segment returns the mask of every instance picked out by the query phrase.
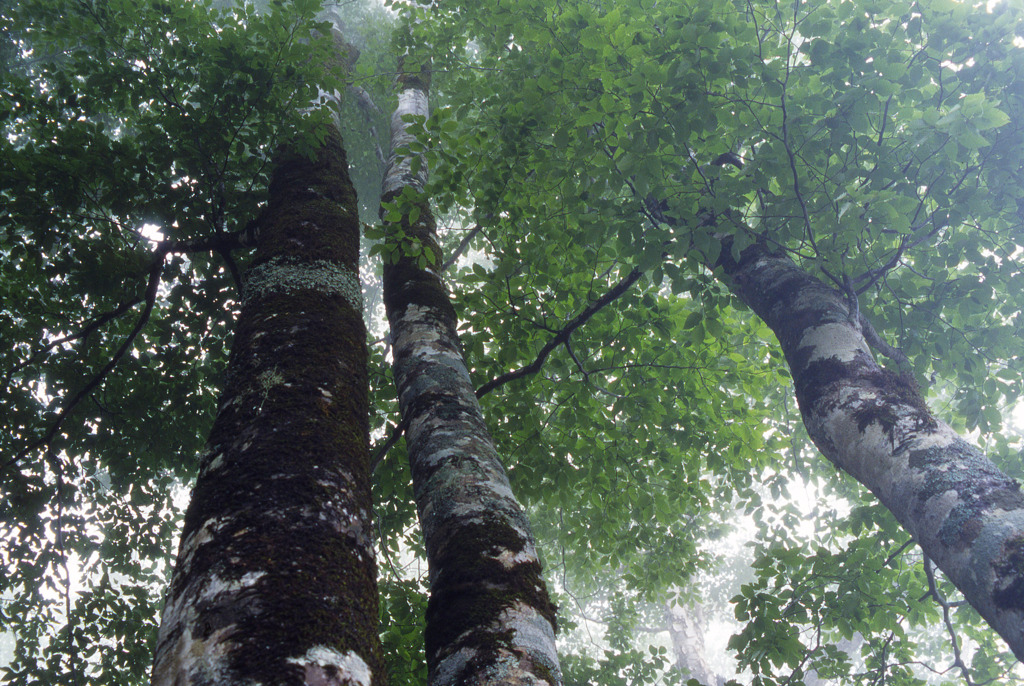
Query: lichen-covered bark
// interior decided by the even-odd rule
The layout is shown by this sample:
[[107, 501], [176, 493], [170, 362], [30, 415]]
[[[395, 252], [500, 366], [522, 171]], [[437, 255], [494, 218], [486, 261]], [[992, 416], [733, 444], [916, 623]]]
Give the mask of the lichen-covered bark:
[[791, 370], [803, 419], [812, 439], [825, 456], [872, 491], [915, 538], [923, 550], [963, 592], [966, 599], [1007, 642], [1019, 660], [1024, 658], [1024, 497], [1017, 482], [1004, 474], [979, 450], [930, 413], [914, 383], [878, 366], [843, 295], [806, 273], [784, 255], [772, 254], [759, 245], [746, 249], [737, 263], [729, 255], [729, 247], [724, 245], [722, 266], [734, 291], [772, 328], [779, 340]]
[[[393, 366], [414, 483], [414, 490], [429, 562], [430, 594], [427, 611], [426, 648], [430, 686], [561, 684], [554, 637], [555, 609], [549, 598], [525, 513], [514, 497], [484, 421], [458, 342], [455, 314], [446, 289], [437, 272], [403, 253], [398, 261], [384, 267], [384, 297], [392, 332]], [[401, 75], [399, 105], [392, 120], [392, 151], [408, 138], [403, 114], [426, 114], [429, 75], [425, 71]], [[413, 176], [408, 161], [397, 160], [393, 153], [383, 185], [383, 202], [392, 200], [408, 185], [421, 192], [426, 169]], [[434, 221], [425, 202], [419, 205], [420, 217], [410, 225], [407, 214], [401, 226], [408, 246], [413, 241], [428, 247], [439, 264]]]
[[223, 394], [186, 517], [176, 566], [163, 614], [152, 681], [155, 686], [285, 684], [382, 686], [375, 566], [371, 536], [368, 449], [366, 352], [358, 275], [359, 224], [355, 197], [339, 135], [332, 129], [316, 160], [283, 155], [273, 175], [268, 206], [261, 218], [257, 252], [249, 270]]

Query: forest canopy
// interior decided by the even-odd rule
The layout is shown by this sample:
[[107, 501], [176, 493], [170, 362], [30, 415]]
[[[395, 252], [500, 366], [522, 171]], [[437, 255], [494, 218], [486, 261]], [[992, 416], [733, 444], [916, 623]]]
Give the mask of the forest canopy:
[[[510, 490], [529, 522], [556, 632], [564, 684], [833, 684], [1016, 683], [1024, 633], [1024, 507], [1020, 501], [1024, 214], [1024, 10], [1004, 1], [498, 0], [441, 3], [183, 0], [0, 0], [0, 463], [0, 673], [8, 684], [147, 684], [184, 516], [226, 387], [233, 333], [253, 288], [249, 271], [284, 160], [321, 160], [341, 132], [363, 235], [360, 271], [367, 331], [372, 519], [384, 664], [391, 684], [423, 684], [449, 637], [429, 624], [426, 524], [410, 426], [395, 394], [399, 343], [386, 318], [382, 281], [392, 275], [443, 277], [470, 383]], [[401, 115], [417, 87], [430, 109]], [[261, 377], [263, 402], [277, 383], [276, 368]], [[381, 184], [395, 168], [405, 174], [401, 189]]]

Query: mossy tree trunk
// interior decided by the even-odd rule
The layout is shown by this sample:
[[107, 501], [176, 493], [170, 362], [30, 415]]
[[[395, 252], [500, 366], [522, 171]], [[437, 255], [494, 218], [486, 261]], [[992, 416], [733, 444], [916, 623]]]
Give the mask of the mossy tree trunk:
[[[405, 203], [401, 220], [386, 224], [396, 259], [384, 268], [384, 298], [391, 329], [394, 374], [406, 436], [416, 500], [428, 558], [430, 592], [426, 621], [426, 650], [430, 686], [464, 686], [562, 683], [554, 640], [555, 610], [549, 598], [525, 512], [515, 498], [488, 431], [467, 370], [456, 331], [456, 317], [446, 288], [436, 270], [440, 260], [434, 219], [422, 197], [413, 204]], [[392, 154], [383, 184], [382, 205], [398, 199], [407, 187], [420, 196], [426, 179], [425, 165], [414, 171], [411, 158], [396, 158], [395, 151], [412, 139], [404, 115], [427, 115], [428, 69], [404, 71], [400, 63], [399, 104], [392, 118]]]
[[377, 623], [376, 569], [371, 536], [368, 449], [366, 347], [358, 273], [359, 225], [355, 196], [339, 134], [332, 128], [316, 160], [284, 155], [273, 174], [268, 207], [261, 217], [257, 251], [248, 275], [220, 406], [187, 513], [176, 566], [162, 618], [152, 683], [161, 686], [192, 684], [320, 684], [383, 686]]
[[808, 274], [784, 255], [774, 254], [759, 245], [746, 249], [738, 262], [731, 258], [729, 245], [724, 245], [721, 263], [731, 288], [776, 333], [790, 367], [803, 420], [812, 439], [826, 457], [872, 491], [994, 629], [1005, 639], [1018, 659], [1024, 659], [1024, 498], [1016, 481], [1005, 475], [978, 449], [932, 415], [913, 382], [880, 367], [874, 360], [858, 319], [844, 295]]

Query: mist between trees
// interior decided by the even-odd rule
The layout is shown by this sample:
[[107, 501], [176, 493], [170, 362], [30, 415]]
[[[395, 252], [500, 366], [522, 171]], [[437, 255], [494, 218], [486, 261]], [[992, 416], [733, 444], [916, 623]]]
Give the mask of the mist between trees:
[[0, 631], [11, 646], [1, 677], [9, 684], [753, 684], [1015, 684], [1024, 647], [1024, 512], [1020, 425], [1013, 419], [1021, 389], [1024, 186], [1024, 11], [1012, 2], [541, 1], [438, 3], [61, 0], [0, 0], [0, 485]]

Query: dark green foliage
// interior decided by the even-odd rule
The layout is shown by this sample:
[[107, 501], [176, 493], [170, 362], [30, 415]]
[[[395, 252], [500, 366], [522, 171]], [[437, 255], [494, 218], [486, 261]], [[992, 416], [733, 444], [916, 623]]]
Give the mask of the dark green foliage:
[[195, 460], [209, 427], [238, 295], [225, 255], [265, 198], [269, 158], [281, 143], [312, 150], [314, 125], [330, 111], [300, 111], [322, 88], [336, 90], [344, 86], [320, 67], [331, 46], [307, 40], [318, 4], [299, 0], [268, 14], [213, 9], [209, 3], [111, 2], [29, 2], [0, 7], [0, 26], [18, 45], [0, 86], [0, 160], [0, 361], [2, 529], [5, 597], [14, 597], [0, 624], [20, 641], [6, 678], [12, 683], [92, 681], [109, 684], [138, 683], [148, 670], [153, 631], [174, 539], [178, 507], [170, 502], [195, 474]]
[[[389, 18], [363, 9], [349, 39], [363, 52], [354, 77], [386, 113], [394, 51], [425, 42], [434, 50], [434, 114], [421, 125], [444, 254], [405, 251], [427, 263], [446, 256], [474, 226], [471, 257], [447, 273], [470, 371], [477, 386], [531, 363], [553, 334], [637, 267], [645, 277], [553, 351], [540, 372], [486, 395], [483, 408], [518, 497], [529, 505], [548, 580], [558, 591], [566, 683], [673, 683], [663, 656], [628, 642], [632, 628], [652, 623], [677, 588], [699, 597], [710, 569], [721, 589], [750, 557], [755, 574], [735, 596], [741, 623], [732, 644], [758, 684], [795, 683], [811, 670], [853, 683], [918, 683], [911, 661], [947, 668], [951, 649], [921, 561], [892, 518], [808, 449], [784, 358], [772, 336], [703, 265], [725, 251], [704, 218], [730, 210], [733, 255], [759, 238], [839, 289], [849, 285], [878, 332], [907, 355], [917, 384], [939, 418], [972, 432], [1008, 475], [1024, 477], [1019, 438], [1002, 428], [1021, 393], [1024, 273], [1019, 267], [1024, 194], [1024, 58], [1019, 7], [945, 1], [817, 3], [483, 0], [416, 10], [421, 21], [389, 44]], [[245, 228], [265, 199], [269, 157], [285, 140], [312, 149], [311, 123], [327, 113], [298, 113], [317, 87], [345, 90], [320, 68], [323, 45], [293, 40], [312, 24], [313, 3], [304, 0], [266, 14], [214, 10], [202, 3], [30, 1], [0, 5], [0, 273], [0, 456], [9, 461], [48, 433], [65, 405], [104, 367], [140, 320], [153, 264], [162, 258], [161, 287], [148, 320], [114, 370], [62, 422], [50, 440], [52, 460], [39, 445], [0, 473], [4, 600], [0, 622], [22, 641], [5, 678], [13, 683], [70, 681], [71, 664], [97, 684], [141, 683], [175, 523], [170, 495], [190, 478], [210, 420], [237, 297], [230, 269], [216, 250], [162, 253], [136, 232], [149, 221], [170, 241], [211, 241]], [[399, 442], [376, 470], [375, 495], [383, 589], [382, 631], [394, 684], [423, 683], [423, 574], [404, 450]], [[386, 136], [386, 117], [346, 105], [343, 124], [366, 221], [375, 216], [379, 167], [367, 121]], [[1008, 656], [973, 610], [962, 604], [950, 611], [975, 683], [1008, 681]], [[370, 353], [374, 439], [397, 422], [383, 340]], [[756, 546], [722, 570], [715, 559], [734, 507], [755, 518]], [[64, 618], [62, 546], [83, 576], [70, 623]], [[609, 623], [609, 637], [588, 645], [578, 610]], [[860, 633], [866, 642], [847, 657], [832, 644]], [[743, 168], [712, 164], [726, 151], [742, 155]], [[45, 347], [84, 328], [88, 336]], [[939, 593], [956, 598], [939, 574]]]
[[[860, 307], [884, 338], [908, 355], [915, 379], [885, 374], [909, 405], [919, 406], [916, 385], [956, 427], [997, 432], [1020, 392], [1022, 278], [1019, 262], [1024, 147], [1020, 127], [1024, 70], [1019, 7], [948, 2], [767, 4], [738, 2], [521, 2], [446, 4], [418, 28], [435, 49], [435, 88], [451, 98], [423, 126], [433, 174], [429, 195], [483, 227], [474, 246], [485, 254], [463, 272], [457, 296], [466, 353], [478, 384], [527, 364], [566, 323], [636, 266], [649, 275], [551, 354], [540, 373], [483, 398], [517, 493], [536, 504], [533, 520], [549, 571], [588, 610], [625, 585], [654, 601], [708, 562], [710, 545], [698, 546], [734, 498], [755, 517], [766, 542], [804, 519], [785, 494], [809, 483], [858, 503], [864, 496], [805, 453], [788, 380], [772, 336], [751, 319], [703, 266], [724, 258], [719, 232], [730, 232], [729, 256], [758, 240], [795, 258], [811, 275], [857, 295]], [[802, 613], [776, 622], [768, 607], [735, 644], [764, 683], [784, 682], [810, 654], [817, 625], [824, 645], [835, 640], [840, 629]], [[852, 658], [864, 681], [909, 677], [910, 626], [933, 623], [938, 614], [879, 612], [868, 642], [868, 666]], [[793, 570], [811, 563], [819, 545], [838, 555], [848, 525], [830, 518], [809, 535], [793, 533]], [[894, 594], [883, 574], [860, 574], [863, 590], [836, 612], [857, 616]], [[1008, 432], [981, 439], [1003, 457], [1002, 469], [1020, 473], [1019, 439]], [[986, 673], [1007, 658], [987, 635], [977, 653]], [[822, 656], [822, 673], [843, 674], [841, 655]], [[741, 154], [743, 168], [713, 164], [725, 151]], [[958, 613], [958, 631], [977, 637], [967, 613]], [[812, 586], [814, 602], [825, 604], [829, 583]], [[771, 582], [785, 584], [788, 566], [772, 567]], [[604, 683], [622, 673], [610, 668], [590, 681]], [[729, 221], [710, 227], [707, 218], [728, 212]], [[901, 555], [891, 565], [920, 564]], [[859, 542], [872, 536], [858, 523]], [[888, 407], [867, 411], [884, 419]]]

